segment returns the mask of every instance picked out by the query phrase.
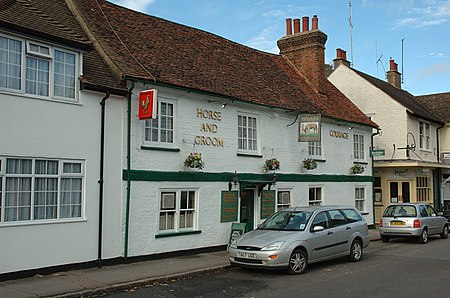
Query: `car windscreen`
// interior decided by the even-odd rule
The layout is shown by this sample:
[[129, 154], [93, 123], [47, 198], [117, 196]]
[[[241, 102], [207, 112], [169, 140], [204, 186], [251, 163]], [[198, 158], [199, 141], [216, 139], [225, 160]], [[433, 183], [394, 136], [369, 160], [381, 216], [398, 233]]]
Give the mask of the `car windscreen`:
[[417, 217], [417, 214], [415, 206], [407, 205], [392, 205], [387, 207], [383, 214], [383, 217]]
[[311, 216], [311, 212], [301, 211], [281, 211], [274, 214], [261, 224], [257, 229], [264, 230], [268, 230], [291, 231], [304, 231], [306, 227], [308, 221]]

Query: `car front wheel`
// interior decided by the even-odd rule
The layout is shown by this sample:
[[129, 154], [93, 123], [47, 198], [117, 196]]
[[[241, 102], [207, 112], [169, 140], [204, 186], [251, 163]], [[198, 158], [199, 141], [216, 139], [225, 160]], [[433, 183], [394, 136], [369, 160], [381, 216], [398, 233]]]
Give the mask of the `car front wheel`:
[[418, 242], [421, 244], [426, 244], [428, 241], [428, 235], [427, 230], [428, 229], [424, 228], [421, 234], [418, 239]]
[[363, 250], [361, 242], [358, 240], [354, 240], [351, 245], [350, 249], [350, 253], [347, 257], [349, 261], [353, 262], [357, 262], [360, 261], [362, 256]]
[[448, 225], [445, 225], [441, 234], [440, 235], [441, 238], [443, 239], [447, 239], [448, 237], [449, 229]]
[[300, 249], [295, 249], [291, 255], [289, 260], [289, 264], [288, 269], [290, 274], [301, 274], [306, 270], [307, 266], [307, 253]]

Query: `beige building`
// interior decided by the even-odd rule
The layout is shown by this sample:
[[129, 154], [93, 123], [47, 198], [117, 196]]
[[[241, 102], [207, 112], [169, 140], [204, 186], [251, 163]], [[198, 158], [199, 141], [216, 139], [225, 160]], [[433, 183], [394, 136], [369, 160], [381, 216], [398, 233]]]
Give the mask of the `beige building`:
[[333, 71], [329, 79], [335, 86], [349, 98], [368, 116], [374, 121], [379, 124], [381, 129], [373, 134], [371, 153], [374, 161], [374, 210], [376, 223], [389, 203], [404, 202], [426, 202], [431, 203], [439, 209], [442, 207], [443, 201], [441, 190], [442, 186], [443, 172], [448, 171], [450, 165], [443, 162], [441, 158], [440, 134], [445, 126], [445, 122], [438, 116], [431, 112], [407, 91], [401, 89], [401, 75], [395, 62], [391, 60], [386, 82], [351, 68], [344, 51], [338, 48]]

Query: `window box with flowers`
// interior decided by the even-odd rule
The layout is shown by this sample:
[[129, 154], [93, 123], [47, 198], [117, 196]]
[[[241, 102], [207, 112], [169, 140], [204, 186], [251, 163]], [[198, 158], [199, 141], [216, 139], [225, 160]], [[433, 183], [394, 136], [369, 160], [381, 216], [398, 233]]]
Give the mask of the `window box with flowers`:
[[184, 162], [184, 166], [189, 169], [194, 169], [199, 170], [203, 169], [204, 165], [204, 161], [202, 160], [201, 153], [195, 152], [191, 152], [187, 157]]
[[355, 164], [350, 168], [350, 172], [353, 174], [359, 174], [363, 173], [365, 169], [363, 165], [359, 164]]
[[280, 169], [280, 162], [275, 158], [269, 158], [271, 159], [266, 159], [264, 165], [264, 172], [266, 172], [275, 171]]
[[304, 159], [302, 163], [303, 163], [303, 168], [307, 170], [313, 170], [317, 168], [317, 163], [314, 159], [310, 158], [305, 158], [307, 159]]

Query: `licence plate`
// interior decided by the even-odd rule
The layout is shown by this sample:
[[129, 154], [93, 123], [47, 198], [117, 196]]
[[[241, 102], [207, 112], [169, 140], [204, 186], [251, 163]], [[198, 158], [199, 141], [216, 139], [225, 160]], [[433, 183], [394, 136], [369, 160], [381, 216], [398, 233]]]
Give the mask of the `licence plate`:
[[242, 252], [237, 252], [237, 256], [241, 258], [254, 259], [256, 259], [256, 253]]
[[405, 226], [405, 222], [395, 221], [393, 221], [389, 223], [391, 224], [389, 225], [394, 226]]

